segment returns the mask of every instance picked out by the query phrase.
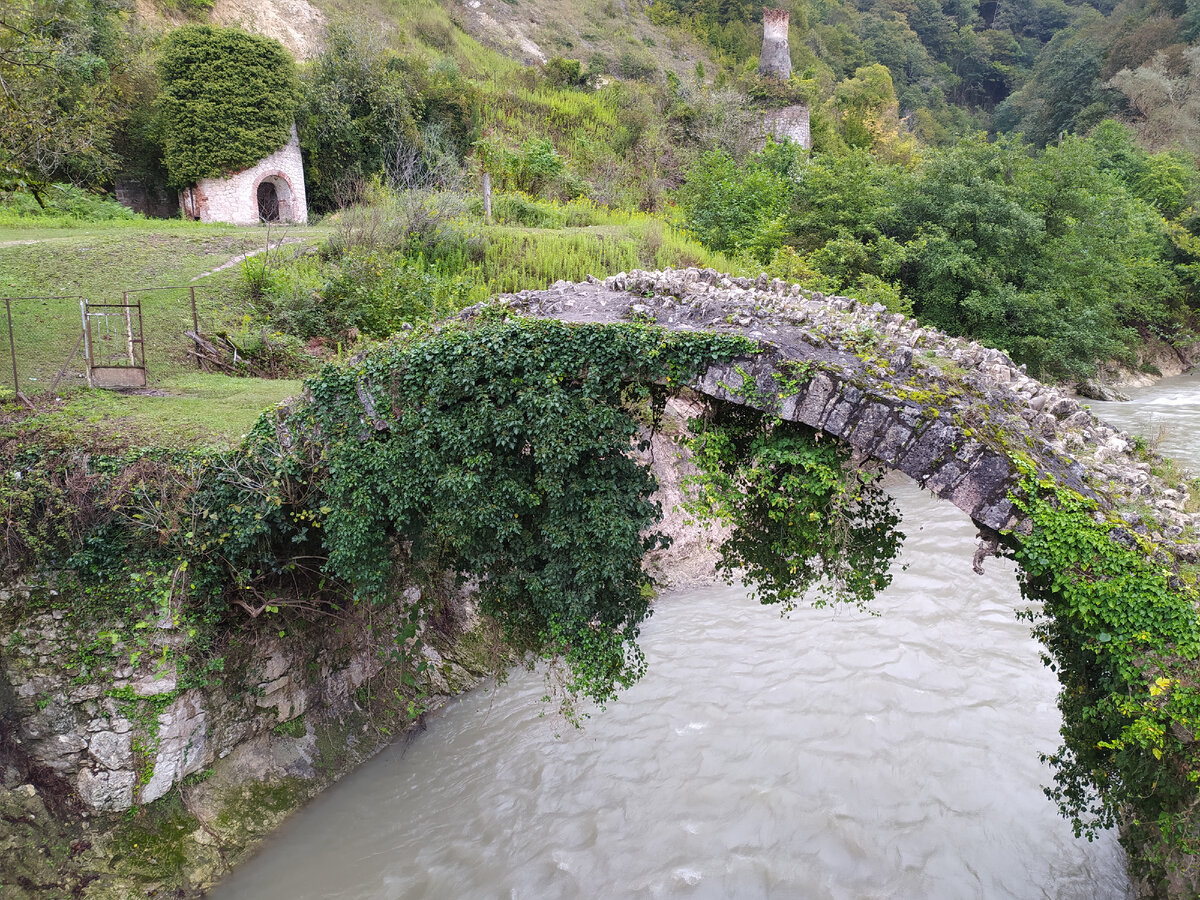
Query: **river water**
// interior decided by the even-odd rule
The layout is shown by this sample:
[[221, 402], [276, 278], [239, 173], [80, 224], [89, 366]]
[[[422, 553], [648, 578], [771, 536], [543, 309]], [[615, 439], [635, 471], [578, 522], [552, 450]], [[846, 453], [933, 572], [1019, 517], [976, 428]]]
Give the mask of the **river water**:
[[[739, 588], [719, 587], [663, 594], [643, 634], [650, 669], [644, 680], [576, 731], [542, 702], [543, 678], [520, 670], [502, 687], [478, 690], [441, 711], [409, 745], [390, 748], [293, 818], [262, 851], [211, 895], [220, 900], [398, 900], [402, 898], [867, 898], [1043, 898], [1097, 900], [1130, 896], [1123, 855], [1112, 833], [1091, 843], [1076, 838], [1040, 790], [1052, 777], [1037, 755], [1057, 748], [1056, 682], [1015, 611], [1023, 607], [1008, 560], [988, 560], [984, 577], [972, 574], [973, 529], [964, 514], [900, 479], [888, 483], [904, 514], [906, 569], [875, 602], [876, 617], [849, 610], [797, 610], [786, 620]], [[1200, 377], [1164, 380], [1128, 404], [1095, 404], [1092, 408], [1115, 425], [1154, 437], [1164, 423], [1163, 448], [1200, 465], [1200, 448], [1187, 435], [1200, 433]]]

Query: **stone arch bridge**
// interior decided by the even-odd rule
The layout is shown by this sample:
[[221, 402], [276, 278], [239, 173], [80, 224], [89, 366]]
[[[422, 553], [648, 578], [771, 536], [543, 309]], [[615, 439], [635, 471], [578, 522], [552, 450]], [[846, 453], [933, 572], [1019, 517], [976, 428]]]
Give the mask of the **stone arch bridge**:
[[1067, 486], [1098, 499], [1102, 507], [1116, 509], [1133, 529], [1161, 541], [1183, 562], [1200, 562], [1200, 516], [1183, 513], [1188, 498], [1182, 485], [1170, 487], [1152, 473], [1152, 457], [1130, 436], [1104, 424], [1074, 398], [1031, 377], [1002, 352], [921, 326], [913, 319], [847, 298], [813, 293], [780, 280], [732, 278], [708, 269], [669, 270], [658, 272], [636, 271], [585, 283], [560, 282], [545, 290], [504, 295], [498, 300], [523, 315], [583, 323], [652, 322], [669, 329], [741, 334], [760, 343], [761, 353], [730, 364], [713, 366], [692, 387], [714, 398], [755, 405], [747, 398], [780, 396], [778, 373], [800, 365], [808, 378], [774, 410], [784, 419], [800, 422], [845, 441], [863, 455], [904, 473], [970, 515], [994, 547], [994, 532], [1024, 526], [1008, 495], [1021, 478], [1011, 458], [1015, 451]]

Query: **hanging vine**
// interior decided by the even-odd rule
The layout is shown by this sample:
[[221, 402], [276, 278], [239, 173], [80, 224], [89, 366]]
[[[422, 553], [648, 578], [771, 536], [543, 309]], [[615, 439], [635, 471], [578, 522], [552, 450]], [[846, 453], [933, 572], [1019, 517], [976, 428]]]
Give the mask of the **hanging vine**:
[[797, 423], [783, 421], [748, 405], [719, 404], [711, 407], [707, 416], [692, 423], [696, 436], [688, 442], [698, 473], [687, 482], [692, 495], [685, 508], [694, 518], [733, 527], [721, 546], [718, 567], [730, 583], [738, 578], [751, 587], [763, 603], [779, 603], [789, 612], [807, 593], [815, 606], [847, 601], [862, 609], [892, 581], [891, 568], [905, 537], [897, 528], [900, 518], [893, 499], [877, 485], [878, 473], [850, 464], [848, 447]]
[[[1030, 463], [1017, 459], [1024, 478], [1014, 500], [1033, 527], [1030, 535], [1009, 534], [1024, 596], [1039, 603], [1030, 615], [1036, 636], [1050, 652], [1047, 661], [1060, 678], [1063, 744], [1057, 752], [1044, 757], [1055, 769], [1055, 785], [1046, 791], [1079, 833], [1091, 837], [1104, 828], [1125, 824], [1127, 844], [1143, 867], [1162, 871], [1171, 867], [1164, 849], [1182, 852], [1186, 860], [1200, 850], [1200, 688], [1195, 679], [1196, 660], [1200, 655], [1200, 592], [1170, 569], [1166, 555], [1115, 517], [1101, 513], [1094, 501], [1038, 475]], [[1145, 848], [1158, 845], [1157, 855]]]

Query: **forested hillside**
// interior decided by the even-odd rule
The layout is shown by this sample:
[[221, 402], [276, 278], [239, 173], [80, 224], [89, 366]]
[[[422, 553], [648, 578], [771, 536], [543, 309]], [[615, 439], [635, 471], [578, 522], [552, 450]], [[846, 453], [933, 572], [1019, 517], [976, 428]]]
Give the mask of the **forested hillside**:
[[[119, 179], [134, 179], [172, 193], [197, 175], [231, 167], [230, 149], [253, 147], [294, 115], [302, 145], [311, 213], [334, 216], [347, 207], [426, 210], [404, 218], [414, 230], [388, 242], [389, 265], [418, 269], [457, 297], [531, 276], [537, 282], [563, 272], [518, 262], [530, 236], [505, 235], [504, 264], [488, 256], [488, 238], [443, 226], [464, 212], [479, 217], [478, 184], [486, 171], [498, 189], [498, 224], [527, 229], [606, 228], [614, 240], [637, 213], [637, 258], [661, 259], [661, 241], [697, 238], [732, 270], [769, 270], [827, 290], [850, 291], [1006, 349], [1037, 371], [1058, 376], [1087, 374], [1106, 357], [1135, 363], [1134, 349], [1151, 332], [1187, 344], [1200, 298], [1200, 240], [1195, 209], [1200, 126], [1200, 0], [788, 0], [793, 76], [786, 83], [756, 75], [763, 9], [747, 0], [610, 0], [482, 0], [474, 5], [415, 0], [278, 0], [257, 4], [234, 0], [10, 0], [0, 18], [0, 174], [9, 218], [93, 215]], [[244, 43], [209, 23], [241, 26], [284, 42], [296, 65], [276, 78], [272, 102], [230, 118], [262, 128], [204, 150], [219, 121], [173, 119], [172, 97], [188, 94], [170, 49], [200, 38], [227, 54]], [[805, 102], [812, 117], [812, 152], [761, 144], [763, 108]], [[341, 290], [345, 247], [334, 248], [289, 296]], [[375, 310], [367, 320], [395, 323], [399, 313]], [[593, 247], [588, 260], [629, 258]], [[322, 326], [336, 330], [356, 323], [336, 315]], [[367, 293], [367, 306], [393, 303]]]
[[[889, 69], [900, 111], [914, 131], [928, 142], [943, 142], [970, 123], [1008, 133], [1021, 132], [1036, 144], [1045, 144], [1063, 132], [1084, 130], [1113, 115], [1134, 122], [1142, 138], [1155, 149], [1176, 144], [1192, 152], [1199, 151], [1195, 94], [1200, 84], [1200, 61], [1190, 49], [1200, 34], [1200, 4], [1193, 0], [988, 0], [845, 0], [797, 0], [791, 3], [793, 60], [816, 100], [828, 101], [837, 82], [852, 77], [858, 68], [877, 63]], [[731, 65], [738, 65], [758, 54], [757, 6], [751, 2], [708, 0], [656, 0], [649, 9], [655, 22], [680, 25], [701, 36]]]

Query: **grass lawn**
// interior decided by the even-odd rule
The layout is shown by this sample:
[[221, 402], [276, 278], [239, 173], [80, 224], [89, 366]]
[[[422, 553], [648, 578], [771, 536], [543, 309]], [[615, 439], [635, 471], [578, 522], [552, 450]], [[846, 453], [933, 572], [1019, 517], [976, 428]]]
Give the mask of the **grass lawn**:
[[[70, 226], [50, 223], [16, 227], [0, 223], [0, 297], [39, 298], [12, 301], [17, 368], [22, 392], [35, 399], [38, 413], [0, 405], [0, 431], [27, 437], [49, 428], [57, 435], [69, 432], [91, 447], [118, 447], [134, 444], [181, 446], [232, 442], [248, 431], [261, 411], [299, 390], [299, 383], [198, 374], [184, 332], [193, 328], [189, 287], [196, 286], [201, 331], [240, 330], [249, 312], [240, 256], [266, 247], [268, 229], [157, 220], [137, 220]], [[480, 301], [497, 292], [543, 287], [561, 278], [576, 281], [640, 267], [712, 265], [730, 272], [736, 263], [708, 252], [652, 216], [599, 209], [583, 210], [586, 224], [554, 228], [476, 224], [471, 230], [485, 239], [482, 258], [458, 260], [458, 271], [473, 283], [469, 301]], [[94, 302], [120, 303], [122, 291], [162, 287], [179, 289], [141, 293], [148, 382], [146, 393], [120, 393], [87, 390], [82, 351], [67, 363], [81, 336], [80, 296]], [[93, 319], [93, 355], [101, 361], [124, 362], [126, 321], [115, 308], [106, 319]], [[290, 242], [276, 258], [289, 257], [325, 240], [333, 226], [272, 228], [270, 240]], [[3, 307], [0, 303], [0, 398], [11, 393], [11, 366]], [[543, 203], [553, 213], [567, 217], [567, 207]], [[64, 372], [53, 394], [49, 392], [60, 370]]]
[[[18, 372], [23, 392], [31, 395], [46, 389], [70, 356], [81, 332], [80, 296], [94, 302], [120, 303], [123, 290], [173, 286], [196, 287], [201, 329], [223, 328], [238, 324], [245, 313], [239, 262], [214, 272], [242, 255], [266, 247], [267, 228], [209, 225], [179, 220], [141, 220], [64, 227], [60, 224], [0, 225], [0, 297], [46, 297], [11, 303]], [[142, 293], [146, 354], [151, 385], [189, 370], [185, 332], [192, 327], [189, 290]], [[270, 230], [271, 241], [287, 240], [299, 249], [319, 243], [329, 234], [328, 228], [292, 226]], [[114, 315], [111, 321], [98, 322], [97, 352], [119, 345], [123, 320]], [[11, 388], [11, 362], [2, 310], [0, 306], [0, 383]], [[57, 392], [83, 386], [81, 353], [74, 359]]]
[[155, 393], [128, 393], [83, 389], [71, 392], [61, 400], [40, 404], [38, 413], [26, 416], [17, 404], [0, 405], [0, 423], [8, 412], [15, 415], [7, 424], [0, 424], [0, 437], [30, 437], [48, 433], [95, 449], [113, 450], [128, 446], [194, 447], [203, 446], [233, 446], [252, 428], [262, 411], [300, 392], [302, 381], [238, 378], [215, 374], [193, 373], [166, 377], [150, 389]]

